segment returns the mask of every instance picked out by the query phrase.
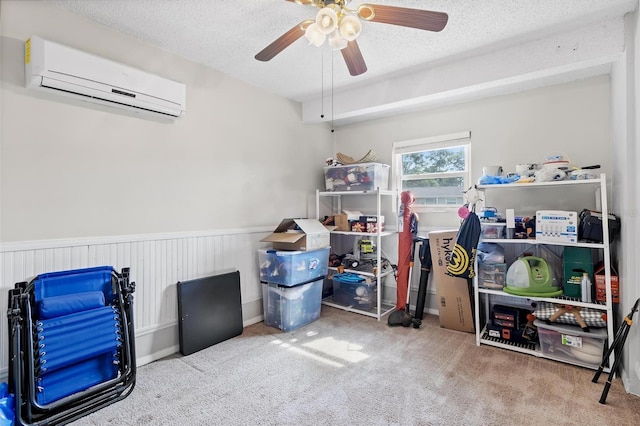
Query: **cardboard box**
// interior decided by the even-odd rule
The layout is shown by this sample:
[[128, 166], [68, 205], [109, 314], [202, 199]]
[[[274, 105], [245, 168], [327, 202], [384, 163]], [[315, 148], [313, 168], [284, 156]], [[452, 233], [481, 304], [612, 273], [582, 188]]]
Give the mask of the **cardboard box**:
[[351, 224], [348, 220], [348, 215], [346, 214], [337, 214], [335, 215], [334, 216], [334, 222], [337, 231], [351, 231]]
[[[604, 265], [601, 261], [595, 268], [595, 279], [596, 297], [596, 301], [602, 302], [606, 302], [606, 289], [605, 282]], [[619, 303], [620, 290], [619, 289], [619, 278], [615, 269], [611, 266], [611, 289], [612, 303]]]
[[311, 251], [330, 246], [330, 236], [329, 229], [317, 220], [313, 219], [283, 219], [274, 232], [260, 241], [273, 243], [273, 248], [277, 250]]
[[446, 267], [450, 259], [456, 241], [457, 230], [450, 231], [434, 231], [429, 233], [430, 248], [433, 262], [431, 275], [437, 290], [439, 317], [441, 327], [465, 332], [475, 332], [474, 325], [471, 292], [471, 287], [466, 279], [446, 275]]
[[347, 220], [350, 221], [358, 221], [361, 216], [363, 216], [363, 213], [359, 211], [355, 210], [348, 210], [342, 209], [342, 213], [347, 215]]
[[578, 216], [577, 212], [571, 211], [547, 210], [538, 210], [536, 214], [535, 236], [537, 240], [542, 241], [565, 243], [576, 243], [578, 240]]

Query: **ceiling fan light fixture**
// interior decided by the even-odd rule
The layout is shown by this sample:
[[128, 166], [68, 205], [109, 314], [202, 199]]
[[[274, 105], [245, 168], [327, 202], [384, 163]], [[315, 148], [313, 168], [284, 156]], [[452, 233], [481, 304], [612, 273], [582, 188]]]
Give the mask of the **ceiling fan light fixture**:
[[339, 31], [342, 37], [343, 38], [348, 41], [352, 41], [356, 39], [360, 34], [362, 30], [362, 24], [360, 20], [357, 16], [351, 15], [344, 15], [340, 21]]
[[321, 32], [316, 23], [312, 23], [306, 28], [305, 32], [305, 36], [309, 42], [309, 43], [315, 45], [313, 46], [319, 47], [323, 44], [326, 38], [325, 34]]
[[361, 5], [357, 7], [356, 11], [359, 18], [368, 21], [372, 20], [375, 16], [375, 12], [374, 8], [370, 5], [366, 4], [361, 4]]
[[338, 17], [334, 9], [330, 7], [324, 7], [317, 13], [316, 18], [316, 24], [320, 32], [326, 35], [331, 33], [337, 28], [338, 24]]
[[330, 46], [332, 50], [341, 50], [347, 47], [348, 43], [348, 41], [341, 36], [340, 31], [336, 30], [329, 36], [328, 40], [329, 46]]

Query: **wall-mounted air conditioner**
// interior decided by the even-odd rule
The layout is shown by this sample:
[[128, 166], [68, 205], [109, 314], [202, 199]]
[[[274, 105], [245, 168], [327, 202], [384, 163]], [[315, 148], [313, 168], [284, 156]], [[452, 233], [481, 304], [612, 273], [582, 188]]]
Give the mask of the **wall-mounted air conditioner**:
[[25, 74], [27, 87], [71, 97], [89, 102], [107, 105], [140, 113], [173, 118], [183, 116], [186, 110], [186, 84], [173, 81], [100, 57], [34, 36], [25, 43]]

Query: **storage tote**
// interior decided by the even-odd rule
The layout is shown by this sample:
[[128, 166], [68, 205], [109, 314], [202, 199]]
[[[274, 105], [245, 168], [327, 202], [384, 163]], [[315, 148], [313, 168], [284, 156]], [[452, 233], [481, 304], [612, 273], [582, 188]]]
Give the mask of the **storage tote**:
[[320, 315], [322, 298], [323, 278], [309, 283], [293, 286], [283, 286], [271, 283], [263, 283], [263, 298], [264, 320], [266, 325], [278, 328], [285, 332], [293, 331], [318, 319]]
[[363, 191], [374, 190], [379, 187], [382, 190], [387, 190], [389, 186], [389, 165], [376, 163], [361, 163], [348, 165], [325, 167], [324, 170], [326, 191]]
[[537, 327], [541, 351], [546, 357], [593, 369], [598, 369], [606, 350], [607, 334], [606, 329], [591, 328], [589, 332], [582, 331], [578, 326], [554, 324], [548, 324], [537, 319], [533, 324]]
[[368, 310], [377, 306], [377, 283], [375, 279], [366, 278], [360, 275], [351, 273], [343, 273], [333, 275], [333, 289], [334, 301], [338, 304], [364, 310]]
[[285, 286], [292, 286], [316, 280], [327, 275], [330, 247], [312, 251], [280, 251], [269, 249], [258, 249], [260, 281], [265, 282], [279, 284]]

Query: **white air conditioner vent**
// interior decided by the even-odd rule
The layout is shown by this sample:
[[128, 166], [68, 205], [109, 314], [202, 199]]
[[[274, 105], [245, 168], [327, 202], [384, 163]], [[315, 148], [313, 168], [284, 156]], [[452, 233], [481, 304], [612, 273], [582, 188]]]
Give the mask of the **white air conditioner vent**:
[[91, 102], [146, 114], [174, 118], [183, 116], [186, 111], [186, 88], [185, 84], [166, 79], [122, 64], [34, 36], [32, 36], [25, 44], [25, 74], [27, 87]]

